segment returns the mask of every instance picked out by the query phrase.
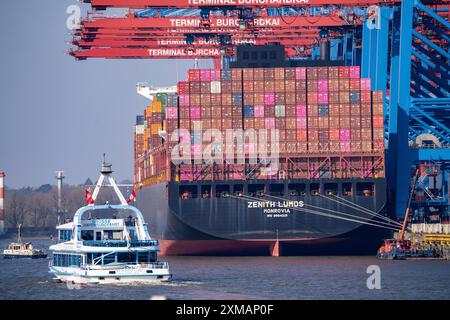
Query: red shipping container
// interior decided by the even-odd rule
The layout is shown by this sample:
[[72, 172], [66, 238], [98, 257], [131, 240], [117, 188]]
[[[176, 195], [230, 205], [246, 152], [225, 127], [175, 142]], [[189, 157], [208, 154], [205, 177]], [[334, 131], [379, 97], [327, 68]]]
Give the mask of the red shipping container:
[[307, 81], [305, 80], [297, 80], [296, 83], [296, 91], [300, 92], [302, 91], [306, 91], [307, 87]]
[[201, 69], [200, 72], [200, 80], [203, 81], [211, 81], [211, 73], [210, 69]]
[[210, 73], [211, 81], [220, 81], [221, 79], [221, 70], [219, 69], [212, 69], [214, 70], [210, 70]]
[[263, 71], [264, 75], [264, 79], [267, 80], [273, 80], [274, 78], [274, 73], [275, 73], [273, 68], [264, 68]]
[[361, 113], [361, 108], [360, 104], [351, 104], [350, 107], [350, 111], [351, 115], [360, 115]]
[[211, 118], [211, 107], [207, 106], [202, 106], [201, 109], [201, 118], [203, 119], [207, 118]]
[[383, 116], [375, 115], [373, 117], [373, 127], [376, 128], [383, 128], [384, 125]]
[[242, 107], [232, 107], [232, 111], [233, 117], [241, 117], [242, 119]]
[[242, 80], [242, 69], [240, 68], [233, 68], [231, 69], [232, 79], [233, 81], [240, 80]]
[[233, 110], [231, 106], [222, 106], [221, 109], [222, 118], [227, 118], [232, 117], [233, 113], [232, 110]]
[[296, 69], [292, 67], [287, 67], [289, 68], [285, 68], [285, 79], [288, 80], [295, 80], [296, 76]]
[[340, 113], [340, 105], [338, 104], [329, 104], [329, 112], [330, 118], [333, 116], [338, 117]]
[[314, 92], [318, 91], [318, 80], [308, 80], [307, 85], [307, 90], [310, 91], [314, 91]]
[[373, 147], [374, 151], [384, 152], [384, 140], [377, 140], [373, 141]]
[[318, 104], [328, 104], [328, 93], [320, 93], [319, 91], [318, 96]]
[[188, 106], [181, 106], [180, 109], [180, 118], [185, 119], [189, 119], [190, 117], [190, 107]]
[[356, 127], [352, 127], [350, 133], [351, 137], [351, 141], [357, 141], [361, 140], [361, 129], [353, 129]]
[[329, 128], [329, 126], [328, 117], [320, 117], [318, 118], [318, 122], [319, 128], [325, 129], [323, 128]]
[[287, 129], [286, 132], [286, 141], [289, 142], [296, 142], [297, 140], [297, 130], [293, 129]]
[[329, 91], [333, 91], [334, 92], [339, 91], [339, 81], [336, 77], [336, 79], [330, 79], [329, 82]]
[[269, 93], [271, 93], [275, 91], [275, 82], [272, 80], [266, 80], [264, 83], [264, 91]]
[[340, 104], [340, 115], [343, 116], [349, 116], [350, 114], [350, 105], [348, 104]]
[[364, 128], [371, 128], [372, 126], [372, 118], [369, 116], [361, 116], [361, 127]]
[[308, 151], [314, 153], [319, 151], [319, 146], [318, 142], [308, 142]]
[[359, 78], [357, 79], [350, 79], [349, 82], [349, 87], [350, 91], [359, 91], [360, 89], [360, 80]]
[[286, 130], [278, 130], [279, 141], [283, 142], [286, 141]]
[[350, 76], [350, 67], [348, 66], [340, 66], [338, 67], [339, 71], [339, 78], [349, 78]]
[[296, 90], [296, 81], [294, 80], [286, 80], [285, 83], [285, 91], [288, 92], [295, 92]]
[[221, 101], [221, 94], [212, 94], [210, 95], [211, 99], [211, 105], [214, 106], [220, 106], [222, 104]]
[[285, 103], [285, 94], [283, 93], [275, 93], [275, 104], [278, 105], [284, 105]]
[[296, 117], [296, 108], [295, 104], [287, 104], [285, 108], [285, 116], [288, 117]]
[[317, 92], [308, 92], [307, 94], [308, 104], [318, 104], [318, 96]]
[[254, 128], [254, 119], [252, 118], [244, 118], [244, 129], [253, 128]]
[[211, 123], [212, 125], [211, 119], [202, 119], [201, 121], [202, 126], [202, 130], [207, 130], [211, 129]]
[[244, 105], [253, 105], [254, 103], [254, 94], [252, 93], [244, 93], [243, 97], [244, 103]]
[[254, 92], [255, 90], [254, 82], [252, 81], [247, 81], [249, 80], [245, 81], [244, 79], [243, 88], [244, 92]]
[[201, 82], [189, 82], [189, 91], [192, 95], [192, 93], [197, 93], [199, 94], [201, 90]]
[[362, 90], [360, 93], [360, 97], [361, 103], [365, 103], [370, 104], [371, 102], [371, 92], [366, 90]]
[[330, 128], [333, 128], [338, 129], [340, 126], [340, 121], [339, 116], [330, 116], [329, 119], [329, 124]]
[[318, 121], [318, 117], [313, 117], [309, 116], [307, 120], [308, 124], [308, 128], [312, 128], [317, 129], [319, 126]]
[[215, 118], [217, 119], [212, 118], [211, 121], [211, 129], [220, 130], [222, 130], [222, 120], [219, 118]]
[[210, 106], [211, 104], [211, 95], [209, 94], [202, 94], [201, 93], [200, 98], [201, 105]]
[[190, 130], [190, 126], [191, 122], [190, 119], [185, 119], [181, 118], [179, 122], [179, 128], [182, 129]]
[[300, 141], [307, 141], [307, 130], [305, 129], [297, 129], [297, 140]]
[[200, 70], [198, 69], [191, 69], [189, 70], [188, 71], [188, 80], [191, 81], [200, 81]]
[[253, 72], [254, 80], [256, 80], [260, 81], [264, 80], [264, 69], [260, 68], [255, 68]]
[[232, 129], [233, 127], [233, 122], [232, 118], [223, 118], [221, 119], [222, 125], [222, 130], [225, 131], [227, 129]]
[[383, 140], [384, 138], [384, 128], [373, 128], [373, 140]]
[[285, 78], [285, 69], [283, 68], [274, 68], [274, 75], [276, 80], [284, 80]]
[[308, 104], [308, 116], [310, 117], [314, 117], [318, 116], [318, 105], [316, 104]]
[[167, 119], [166, 122], [166, 129], [170, 132], [171, 132], [178, 128], [178, 119]]
[[255, 81], [254, 84], [254, 91], [260, 93], [264, 92], [265, 90], [264, 81]]
[[328, 67], [319, 67], [318, 70], [318, 79], [327, 80], [328, 78]]
[[296, 103], [299, 104], [306, 104], [307, 102], [307, 96], [306, 91], [304, 92], [298, 92], [297, 90], [296, 97]]
[[200, 105], [201, 101], [201, 97], [200, 94], [191, 94], [190, 97], [190, 104], [193, 105]]
[[340, 139], [340, 130], [338, 129], [329, 129], [329, 139], [333, 141], [339, 141]]
[[353, 128], [359, 128], [357, 129], [361, 128], [361, 118], [358, 116], [351, 116], [350, 121], [350, 127]]
[[296, 129], [296, 125], [297, 119], [295, 118], [286, 118], [286, 129]]
[[372, 105], [372, 109], [373, 115], [383, 115], [383, 104], [379, 103], [377, 103]]
[[242, 128], [243, 123], [242, 118], [233, 118], [232, 121], [232, 127], [233, 129], [237, 129]]
[[221, 96], [221, 102], [223, 106], [231, 106], [232, 104], [232, 94], [226, 94], [222, 93]]
[[178, 90], [178, 94], [182, 94], [189, 93], [189, 82], [178, 82], [177, 86]]
[[362, 141], [361, 144], [361, 150], [367, 152], [368, 152], [372, 151], [373, 147], [372, 146], [372, 141], [370, 140], [368, 141]]
[[275, 106], [267, 105], [265, 105], [265, 109], [264, 111], [265, 117], [275, 117]]
[[351, 151], [361, 151], [361, 141], [351, 141], [350, 144]]
[[333, 78], [338, 78], [339, 76], [339, 68], [337, 67], [328, 67], [328, 76], [330, 79]]
[[259, 130], [260, 129], [265, 129], [265, 119], [263, 118], [255, 118], [254, 121], [254, 128]]
[[232, 82], [230, 81], [221, 81], [221, 91], [222, 95], [224, 93], [232, 93]]
[[275, 121], [275, 128], [278, 129], [286, 129], [286, 122], [284, 117], [282, 118], [276, 118]]
[[308, 81], [310, 81], [312, 79], [318, 79], [318, 68], [316, 67], [307, 67], [306, 69], [306, 73]]
[[256, 106], [256, 104], [260, 105], [264, 105], [264, 94], [260, 93], [255, 93], [253, 96], [254, 103]]
[[255, 69], [251, 68], [244, 68], [243, 71], [243, 80], [246, 81], [251, 80], [252, 82], [254, 78], [253, 75], [253, 70]]
[[285, 85], [284, 81], [278, 80], [276, 80], [274, 84], [276, 94], [278, 92], [283, 92], [281, 93], [285, 92]]
[[232, 93], [241, 93], [242, 91], [242, 83], [239, 81], [232, 81], [231, 84]]
[[372, 99], [374, 103], [382, 103], [383, 101], [383, 96], [382, 91], [373, 91], [372, 94]]
[[286, 92], [285, 97], [286, 104], [290, 104], [295, 105], [296, 103], [296, 96], [294, 92]]
[[340, 122], [340, 128], [349, 128], [350, 126], [350, 116], [340, 116], [339, 120]]
[[363, 128], [365, 127], [361, 128], [361, 138], [364, 140], [371, 141], [372, 139], [372, 128]]
[[345, 78], [339, 78], [339, 91], [348, 91], [350, 87], [349, 83], [349, 79]]

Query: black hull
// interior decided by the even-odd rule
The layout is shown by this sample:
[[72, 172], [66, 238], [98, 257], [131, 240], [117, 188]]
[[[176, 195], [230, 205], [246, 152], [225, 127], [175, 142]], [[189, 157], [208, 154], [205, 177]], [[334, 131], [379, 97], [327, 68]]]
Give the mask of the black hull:
[[[318, 181], [298, 180], [279, 181], [273, 180], [243, 181], [228, 181], [231, 197], [216, 197], [216, 191], [224, 183], [207, 181], [201, 182], [173, 182], [146, 187], [138, 192], [137, 205], [143, 213], [148, 224], [152, 236], [160, 240], [163, 255], [268, 255], [339, 255], [374, 254], [384, 238], [389, 237], [390, 232], [385, 229], [353, 221], [333, 218], [338, 211], [347, 214], [347, 219], [357, 219], [348, 215], [366, 219], [370, 223], [371, 216], [363, 211], [356, 209], [355, 205], [385, 215], [386, 192], [384, 179], [348, 179], [342, 180], [322, 180]], [[264, 184], [268, 191], [271, 184], [285, 185], [282, 196], [263, 196], [257, 200], [269, 201], [272, 208], [250, 208], [248, 202], [253, 202], [253, 198], [248, 200], [233, 196], [234, 185], [244, 186], [244, 195], [248, 195], [248, 187], [253, 184]], [[200, 196], [194, 199], [180, 199], [179, 186], [197, 187], [201, 196], [202, 186], [212, 186], [212, 197], [204, 199]], [[373, 183], [375, 193], [371, 196], [358, 195], [355, 191], [351, 196], [343, 196], [343, 183], [351, 183], [354, 191], [359, 183]], [[310, 188], [312, 183], [319, 183], [322, 191], [327, 183], [336, 184], [339, 198], [322, 195], [312, 195]], [[293, 183], [307, 186], [303, 194], [294, 196], [288, 194], [288, 185]], [[291, 206], [283, 201], [304, 201], [305, 207]], [[319, 215], [303, 211], [309, 209], [329, 216]], [[342, 204], [345, 199], [353, 203], [352, 207]]]

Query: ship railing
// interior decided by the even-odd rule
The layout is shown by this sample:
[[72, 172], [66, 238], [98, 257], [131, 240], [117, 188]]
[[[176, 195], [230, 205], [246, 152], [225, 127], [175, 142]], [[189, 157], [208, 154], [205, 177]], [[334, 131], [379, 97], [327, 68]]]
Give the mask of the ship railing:
[[158, 246], [158, 240], [133, 240], [129, 242], [128, 242], [124, 240], [106, 240], [102, 241], [98, 240], [86, 240], [88, 241], [83, 241], [83, 245], [85, 246], [98, 247], [129, 247], [127, 246], [134, 247], [156, 246]]

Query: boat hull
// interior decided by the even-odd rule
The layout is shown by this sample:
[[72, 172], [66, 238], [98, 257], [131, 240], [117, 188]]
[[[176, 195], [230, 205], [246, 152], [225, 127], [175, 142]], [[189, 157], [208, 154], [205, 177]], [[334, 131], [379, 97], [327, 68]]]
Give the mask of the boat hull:
[[[329, 183], [338, 185], [338, 195], [329, 199], [324, 195], [316, 196], [311, 194], [311, 180], [297, 180], [251, 181], [229, 181], [231, 195], [234, 185], [244, 186], [244, 195], [250, 184], [264, 184], [268, 191], [272, 184], [285, 185], [284, 190], [288, 189], [287, 184], [306, 184], [305, 195], [289, 196], [286, 191], [282, 196], [266, 196], [260, 199], [241, 197], [222, 198], [213, 196], [220, 182], [173, 182], [145, 187], [138, 192], [137, 205], [145, 217], [151, 233], [160, 241], [161, 255], [347, 255], [374, 254], [383, 239], [389, 236], [389, 230], [361, 223], [361, 219], [369, 223], [375, 223], [369, 211], [385, 215], [386, 192], [385, 179], [321, 180], [317, 182], [322, 187]], [[341, 196], [342, 185], [349, 182], [356, 189], [357, 183], [373, 183], [375, 192], [373, 196]], [[212, 185], [212, 197], [205, 199], [198, 197], [194, 199], [180, 199], [180, 186], [197, 186], [200, 195], [203, 186]], [[257, 201], [275, 202], [274, 207], [260, 208], [254, 207]], [[303, 202], [304, 206], [285, 206], [286, 201]], [[349, 218], [344, 219], [335, 216]]]
[[4, 258], [5, 259], [40, 259], [47, 258], [47, 254], [33, 255], [28, 255], [10, 254], [3, 254]]

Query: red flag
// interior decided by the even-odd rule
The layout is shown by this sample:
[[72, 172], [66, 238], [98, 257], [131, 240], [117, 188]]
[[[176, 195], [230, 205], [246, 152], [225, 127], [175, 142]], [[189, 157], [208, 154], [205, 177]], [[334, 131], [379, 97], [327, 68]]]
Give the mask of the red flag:
[[94, 201], [89, 191], [86, 188], [85, 193], [85, 197], [86, 201], [88, 204], [89, 205], [94, 204]]
[[128, 200], [127, 201], [128, 204], [130, 204], [134, 201], [136, 201], [136, 194], [134, 188], [133, 188], [130, 196]]

